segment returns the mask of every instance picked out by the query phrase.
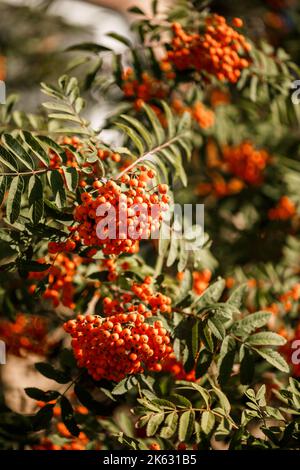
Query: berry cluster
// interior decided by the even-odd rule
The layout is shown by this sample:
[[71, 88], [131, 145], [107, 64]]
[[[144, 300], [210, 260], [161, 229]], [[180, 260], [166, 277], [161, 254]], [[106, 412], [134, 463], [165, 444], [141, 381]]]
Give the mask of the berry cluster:
[[272, 220], [280, 220], [285, 221], [291, 219], [296, 213], [296, 208], [294, 203], [286, 196], [282, 196], [284, 197], [281, 197], [277, 205], [273, 208], [269, 210], [268, 215], [269, 219]]
[[230, 95], [228, 90], [223, 90], [219, 88], [215, 88], [211, 91], [210, 98], [211, 107], [216, 108], [217, 106], [229, 104], [230, 102]]
[[[202, 270], [204, 271], [195, 271], [192, 273], [193, 279], [193, 290], [197, 295], [201, 295], [206, 289], [209, 285], [212, 275], [211, 271], [207, 269]], [[184, 272], [178, 272], [177, 274], [177, 278], [180, 282], [182, 281], [184, 276]]]
[[155, 292], [151, 286], [153, 279], [148, 275], [141, 284], [137, 283], [133, 283], [131, 287], [131, 292], [127, 292], [122, 294], [116, 298], [105, 297], [103, 300], [103, 309], [106, 316], [122, 313], [126, 311], [137, 311], [142, 314], [147, 318], [160, 312], [166, 314], [171, 313], [171, 298], [159, 292]]
[[197, 185], [196, 192], [200, 196], [215, 195], [215, 197], [220, 198], [227, 196], [233, 195], [239, 193], [245, 186], [241, 180], [237, 178], [230, 178], [227, 182], [222, 175], [218, 174], [214, 174], [211, 179], [212, 180], [210, 183], [206, 182], [201, 183]]
[[193, 290], [197, 295], [201, 295], [206, 289], [208, 287], [211, 280], [212, 274], [210, 270], [206, 269], [202, 270], [204, 271], [197, 271], [193, 272]]
[[[144, 166], [130, 175], [124, 173], [119, 184], [111, 180], [104, 182], [97, 180], [92, 184], [97, 195], [93, 197], [91, 193], [85, 192], [81, 195], [82, 203], [75, 208], [74, 217], [78, 223], [76, 229], [80, 238], [85, 246], [91, 246], [100, 247], [105, 255], [128, 253], [136, 253], [139, 248], [139, 240], [150, 238], [152, 233], [157, 233], [162, 219], [162, 213], [168, 209], [169, 196], [167, 194], [168, 186], [163, 183], [152, 189], [149, 185], [155, 176], [154, 170], [147, 170]], [[97, 210], [101, 209], [101, 214], [97, 215]]]
[[[55, 258], [51, 255], [47, 258], [42, 258], [36, 261], [42, 264], [48, 262], [52, 263], [48, 270], [41, 272], [31, 272], [29, 275], [29, 279], [38, 281], [44, 279], [47, 275], [49, 284], [43, 295], [43, 298], [52, 302], [54, 307], [58, 306], [60, 302], [65, 306], [73, 309], [75, 308], [75, 304], [73, 300], [74, 294], [74, 284], [73, 279], [81, 262], [81, 258], [77, 256], [70, 257], [60, 252]], [[37, 286], [37, 283], [32, 283], [29, 288], [30, 293], [34, 293]]]
[[215, 121], [215, 116], [214, 112], [207, 108], [204, 104], [199, 101], [195, 103], [192, 107], [185, 106], [185, 104], [179, 99], [177, 98], [173, 100], [171, 105], [173, 110], [177, 113], [181, 115], [185, 112], [189, 112], [194, 120], [198, 123], [199, 127], [203, 129], [207, 129], [213, 126]]
[[46, 338], [48, 333], [48, 324], [46, 319], [32, 315], [26, 315], [18, 313], [14, 322], [9, 321], [4, 319], [0, 321], [0, 339], [4, 341], [7, 346], [8, 352], [17, 356], [23, 356], [30, 352], [41, 355], [46, 355], [51, 346]]
[[64, 325], [65, 331], [71, 335], [73, 339], [71, 343], [78, 366], [86, 368], [91, 376], [96, 380], [106, 379], [118, 382], [128, 375], [141, 373], [145, 370], [158, 371], [162, 369], [161, 362], [169, 356], [172, 351], [170, 344], [170, 338], [161, 321], [155, 321], [153, 326], [146, 323], [143, 315], [139, 313], [121, 313], [105, 319], [94, 315], [78, 316], [76, 320], [70, 320]]
[[124, 72], [122, 77], [123, 81], [122, 85], [122, 89], [124, 93], [127, 98], [134, 99], [134, 102], [136, 109], [141, 109], [142, 105], [154, 99], [163, 100], [167, 95], [169, 90], [167, 85], [162, 81], [157, 79], [145, 72], [141, 74], [141, 78], [139, 80], [134, 76], [134, 72], [132, 68], [127, 68]]
[[236, 146], [228, 146], [223, 149], [223, 157], [226, 164], [226, 167], [229, 172], [239, 178], [246, 183], [250, 185], [258, 185], [262, 183], [263, 179], [263, 173], [270, 159], [268, 152], [264, 150], [259, 150], [255, 149], [252, 143], [246, 141]]
[[[237, 82], [243, 69], [249, 67], [249, 61], [240, 55], [248, 53], [251, 48], [250, 44], [246, 41], [244, 36], [227, 24], [225, 18], [216, 14], [209, 16], [206, 20], [205, 27], [203, 33], [198, 33], [188, 34], [179, 23], [174, 23], [172, 28], [174, 35], [171, 44], [171, 50], [168, 51], [163, 63], [163, 69], [167, 69], [166, 65], [171, 64], [179, 71], [189, 70], [195, 70], [201, 73], [212, 75], [221, 81]], [[244, 24], [238, 19], [234, 19], [233, 24], [236, 27], [240, 27]]]

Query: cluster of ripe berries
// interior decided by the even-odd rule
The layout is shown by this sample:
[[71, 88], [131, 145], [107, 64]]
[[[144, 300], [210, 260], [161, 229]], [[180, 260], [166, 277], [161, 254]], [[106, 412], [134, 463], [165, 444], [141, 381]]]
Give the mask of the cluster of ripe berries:
[[14, 322], [9, 321], [4, 319], [0, 321], [0, 339], [5, 342], [8, 352], [16, 356], [26, 356], [26, 353], [35, 353], [43, 356], [47, 354], [51, 346], [47, 340], [48, 326], [47, 322], [45, 319], [38, 316], [30, 315], [30, 316], [18, 313]]
[[[195, 271], [192, 273], [193, 279], [193, 290], [197, 295], [201, 295], [207, 288], [208, 287], [211, 280], [212, 274], [210, 270], [206, 269], [202, 270], [204, 271]], [[184, 276], [184, 272], [178, 272], [177, 274], [177, 278], [180, 282], [183, 280]]]
[[133, 68], [127, 68], [124, 72], [122, 78], [122, 89], [126, 97], [134, 100], [135, 107], [139, 110], [145, 102], [147, 103], [152, 100], [156, 99], [160, 100], [165, 99], [168, 94], [169, 90], [168, 86], [161, 80], [157, 79], [145, 72], [141, 74], [140, 79], [135, 78]]
[[109, 316], [121, 313], [137, 311], [146, 318], [156, 315], [159, 312], [165, 314], [171, 313], [171, 298], [161, 293], [155, 291], [151, 286], [153, 279], [148, 275], [141, 284], [137, 283], [133, 283], [131, 287], [131, 292], [127, 292], [116, 298], [106, 297], [103, 300], [103, 308], [105, 315]]
[[[195, 70], [205, 75], [206, 74], [212, 75], [221, 81], [228, 81], [234, 83], [239, 79], [242, 70], [249, 66], [249, 61], [241, 55], [247, 55], [251, 48], [250, 44], [246, 41], [245, 37], [227, 24], [224, 17], [215, 14], [210, 16], [206, 19], [204, 31], [200, 33], [188, 34], [179, 23], [172, 24], [173, 36], [171, 43], [171, 48], [162, 62], [166, 64], [163, 68], [164, 70], [171, 63], [175, 69], [180, 71], [189, 70]], [[233, 26], [238, 27], [244, 26], [242, 20], [235, 18], [233, 21]]]
[[180, 99], [175, 98], [171, 104], [172, 109], [178, 114], [180, 115], [186, 112], [190, 113], [193, 119], [198, 123], [199, 127], [203, 129], [207, 129], [213, 126], [215, 121], [215, 115], [213, 111], [207, 108], [204, 104], [199, 101], [194, 104], [190, 107], [185, 105]]
[[[48, 276], [48, 287], [43, 293], [43, 298], [51, 301], [54, 307], [58, 306], [60, 302], [65, 306], [74, 309], [75, 305], [73, 298], [74, 296], [74, 286], [73, 279], [76, 274], [78, 266], [81, 264], [81, 258], [78, 256], [72, 256], [72, 258], [63, 253], [60, 253], [54, 257], [50, 254], [49, 259], [42, 258], [36, 261], [42, 264], [48, 262], [52, 263], [48, 270], [41, 272], [31, 272], [29, 275], [29, 280], [39, 281]], [[29, 288], [29, 293], [34, 293], [38, 283], [32, 283]]]
[[[77, 437], [71, 435], [65, 425], [61, 420], [61, 407], [57, 405], [53, 407], [53, 412], [54, 420], [53, 425], [54, 429], [51, 430], [53, 434], [57, 435], [61, 438], [62, 442], [61, 444], [56, 443], [55, 444], [51, 438], [51, 435], [42, 437], [37, 444], [32, 445], [32, 450], [86, 450], [88, 445], [90, 441], [88, 437], [84, 432], [80, 432]], [[74, 407], [75, 414], [82, 415], [88, 415], [88, 409], [81, 405], [77, 405], [79, 406]], [[50, 402], [46, 403], [42, 402], [37, 402], [38, 407], [43, 408], [47, 404], [55, 404], [55, 402]]]
[[211, 177], [211, 182], [203, 182], [197, 185], [196, 192], [199, 196], [213, 195], [218, 198], [221, 198], [239, 193], [245, 186], [245, 185], [240, 179], [236, 178], [230, 178], [227, 182], [222, 175], [218, 174], [213, 174]]
[[286, 196], [282, 196], [284, 197], [281, 197], [276, 207], [270, 209], [268, 213], [268, 216], [270, 220], [280, 220], [285, 221], [291, 219], [296, 213], [296, 208], [294, 203]]
[[94, 315], [78, 315], [76, 320], [69, 320], [64, 326], [65, 331], [72, 336], [72, 348], [79, 367], [85, 367], [94, 380], [106, 379], [118, 382], [128, 375], [141, 373], [145, 370], [159, 372], [162, 368], [161, 362], [168, 358], [172, 351], [170, 344], [170, 338], [161, 321], [156, 321], [153, 326], [145, 322], [145, 316], [139, 313], [121, 313], [105, 319]]
[[226, 146], [223, 150], [223, 158], [226, 165], [226, 169], [244, 182], [250, 185], [260, 185], [263, 180], [263, 173], [270, 159], [268, 152], [262, 149], [259, 150], [255, 148], [251, 142], [246, 141], [236, 146]]
[[[85, 191], [81, 196], [82, 203], [75, 208], [74, 218], [77, 223], [76, 229], [83, 245], [88, 246], [100, 247], [105, 255], [118, 255], [122, 253], [136, 253], [139, 248], [139, 239], [149, 239], [153, 233], [158, 233], [164, 210], [168, 210], [169, 195], [167, 195], [168, 187], [165, 183], [154, 187], [149, 187], [155, 177], [155, 170], [147, 170], [144, 166], [140, 168], [130, 175], [124, 173], [119, 184], [112, 180], [105, 182], [97, 180], [92, 184], [96, 194], [96, 197]], [[97, 209], [102, 211], [97, 216]]]

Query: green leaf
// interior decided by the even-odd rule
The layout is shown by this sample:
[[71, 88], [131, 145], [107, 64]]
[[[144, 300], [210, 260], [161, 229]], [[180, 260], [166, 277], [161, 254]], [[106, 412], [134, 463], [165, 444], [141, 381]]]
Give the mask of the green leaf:
[[203, 308], [213, 303], [214, 303], [218, 302], [224, 290], [225, 286], [225, 282], [222, 278], [209, 286], [196, 300], [193, 304], [193, 307], [202, 308]]
[[75, 191], [78, 185], [79, 177], [78, 171], [73, 167], [69, 167], [61, 166], [66, 183], [67, 189], [70, 191]]
[[44, 210], [43, 193], [43, 187], [40, 179], [36, 175], [32, 175], [29, 180], [28, 185], [28, 199], [30, 207], [30, 218], [33, 223], [36, 224], [39, 222], [43, 215]]
[[77, 116], [72, 114], [60, 113], [51, 113], [50, 115], [49, 113], [49, 118], [59, 120], [74, 122], [78, 124], [82, 123], [81, 122], [81, 119]]
[[233, 326], [233, 332], [238, 335], [244, 335], [249, 334], [253, 331], [264, 326], [269, 320], [271, 316], [270, 312], [261, 311], [250, 314], [246, 316], [246, 317], [241, 320], [237, 321]]
[[6, 203], [6, 214], [9, 221], [12, 225], [18, 218], [20, 213], [21, 207], [21, 198], [24, 187], [24, 182], [22, 177], [18, 176], [13, 179], [11, 184], [9, 190]]
[[197, 379], [203, 376], [207, 371], [212, 361], [213, 357], [213, 353], [209, 351], [206, 349], [202, 349], [199, 354], [195, 368], [195, 372], [196, 376]]
[[231, 408], [230, 402], [229, 401], [226, 395], [220, 389], [213, 385], [212, 387], [214, 391], [214, 392], [218, 398], [221, 406], [224, 410], [226, 415], [229, 415]]
[[55, 199], [55, 202], [58, 208], [62, 208], [64, 206], [66, 199], [66, 195], [64, 187], [64, 182], [63, 178], [58, 170], [52, 170], [50, 174], [49, 182]]
[[127, 134], [134, 144], [138, 151], [140, 156], [142, 156], [145, 152], [145, 150], [143, 142], [139, 135], [130, 127], [119, 122], [118, 123], [117, 121], [116, 126], [121, 129]]
[[37, 139], [29, 132], [27, 131], [21, 131], [21, 134], [20, 134], [29, 147], [32, 152], [43, 164], [43, 165], [48, 166], [49, 164], [49, 157], [44, 149]]
[[235, 355], [236, 349], [236, 343], [234, 339], [230, 336], [226, 336], [222, 344], [221, 348], [218, 362], [219, 374], [219, 382], [222, 386], [227, 382], [231, 374], [232, 369], [234, 362]]
[[208, 326], [205, 321], [201, 321], [200, 324], [199, 331], [200, 337], [206, 349], [213, 353], [214, 351], [214, 344], [211, 332]]
[[74, 412], [71, 404], [69, 400], [64, 396], [62, 396], [60, 400], [61, 410], [61, 414], [62, 420], [65, 425], [70, 433], [76, 437], [80, 434], [80, 430], [78, 426], [74, 417]]
[[43, 362], [35, 363], [35, 367], [38, 372], [39, 372], [44, 376], [57, 382], [61, 384], [65, 384], [70, 382], [71, 380], [69, 376], [63, 372], [58, 370], [54, 368], [51, 364]]
[[145, 14], [139, 7], [135, 6], [132, 7], [127, 10], [131, 13], [135, 14], [142, 15], [144, 16]]
[[78, 399], [82, 404], [84, 406], [89, 410], [96, 414], [100, 415], [105, 416], [109, 410], [106, 404], [100, 404], [102, 403], [96, 401], [86, 388], [77, 384], [75, 384], [74, 391]]
[[54, 390], [50, 390], [46, 392], [34, 387], [28, 387], [30, 388], [25, 388], [25, 393], [31, 398], [38, 401], [47, 402], [54, 400], [56, 400], [60, 395], [59, 391]]
[[241, 382], [243, 385], [247, 385], [251, 383], [253, 379], [255, 366], [253, 354], [250, 350], [243, 345], [241, 346], [240, 355], [241, 359], [240, 370], [240, 378]]
[[48, 404], [44, 406], [32, 417], [32, 425], [34, 430], [37, 431], [41, 430], [46, 429], [49, 427], [51, 420], [53, 416], [53, 411], [54, 405], [52, 404]]
[[96, 43], [90, 42], [83, 42], [85, 43], [76, 44], [71, 46], [66, 49], [66, 51], [83, 51], [97, 53], [111, 51], [111, 49], [105, 46]]
[[247, 283], [245, 283], [234, 289], [227, 302], [228, 303], [238, 309], [240, 308], [244, 297], [246, 294], [248, 290], [248, 286]]
[[194, 429], [195, 415], [193, 410], [188, 410], [184, 412], [183, 412], [179, 420], [178, 437], [180, 442], [188, 442], [190, 439], [193, 433]]
[[222, 340], [223, 340], [226, 334], [226, 330], [225, 329], [224, 324], [221, 319], [216, 316], [214, 316], [208, 319], [208, 326], [209, 326], [211, 330], [213, 335], [216, 336], [217, 339]]
[[176, 412], [172, 412], [168, 414], [163, 426], [160, 432], [160, 436], [165, 439], [170, 439], [175, 433], [177, 429], [178, 421], [178, 413]]
[[173, 113], [172, 113], [171, 109], [168, 104], [164, 101], [161, 101], [165, 114], [167, 122], [168, 130], [168, 136], [169, 138], [173, 138], [176, 134], [176, 127]]
[[0, 163], [6, 167], [14, 173], [17, 173], [18, 171], [18, 165], [14, 157], [4, 146], [0, 144]]
[[147, 129], [141, 122], [134, 118], [130, 116], [123, 114], [120, 117], [124, 120], [128, 122], [129, 124], [135, 128], [135, 129], [143, 139], [145, 142], [148, 149], [149, 150], [152, 148], [153, 144], [152, 136], [151, 135]]
[[157, 414], [153, 414], [150, 418], [147, 424], [146, 431], [147, 436], [149, 437], [155, 435], [160, 425], [164, 420], [164, 415], [163, 413], [159, 413]]
[[131, 389], [137, 384], [137, 381], [135, 377], [126, 377], [121, 381], [113, 388], [112, 393], [114, 395], [122, 395], [126, 393]]
[[283, 345], [286, 343], [286, 339], [284, 338], [280, 335], [272, 332], [266, 332], [259, 332], [254, 334], [247, 338], [247, 343], [251, 345], [265, 345], [269, 346], [276, 345]]
[[210, 411], [204, 411], [201, 416], [201, 430], [207, 435], [211, 433], [214, 427], [215, 422], [215, 418], [214, 414]]
[[107, 33], [106, 35], [125, 45], [129, 48], [133, 47], [132, 46], [132, 44], [130, 40], [123, 36], [115, 32], [109, 32], [111, 33]]
[[192, 403], [185, 397], [181, 395], [177, 394], [173, 394], [169, 396], [168, 399], [178, 407], [181, 408], [190, 408], [192, 407]]
[[5, 196], [6, 189], [7, 177], [5, 176], [0, 176], [0, 207], [2, 204], [3, 200]]
[[149, 106], [145, 104], [144, 103], [143, 108], [147, 115], [153, 129], [156, 139], [156, 143], [161, 145], [164, 141], [165, 137], [165, 133], [163, 128], [157, 116], [150, 106]]
[[31, 157], [15, 138], [14, 138], [9, 134], [4, 134], [3, 137], [6, 145], [9, 149], [18, 159], [22, 164], [30, 170], [34, 170], [34, 162], [32, 158]]
[[63, 113], [72, 114], [73, 112], [72, 107], [71, 109], [69, 105], [54, 101], [49, 101], [51, 102], [45, 102], [41, 104], [47, 109], [61, 112]]
[[276, 351], [272, 349], [266, 348], [259, 349], [253, 348], [255, 351], [269, 363], [281, 371], [287, 373], [289, 373], [289, 367], [284, 358]]

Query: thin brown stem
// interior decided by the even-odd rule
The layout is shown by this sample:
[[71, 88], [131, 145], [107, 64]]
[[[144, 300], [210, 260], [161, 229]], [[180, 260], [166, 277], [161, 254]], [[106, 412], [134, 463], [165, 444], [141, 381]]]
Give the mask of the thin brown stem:
[[0, 172], [0, 176], [24, 176], [45, 173], [54, 169], [50, 168], [46, 168], [44, 169], [36, 170], [21, 172], [15, 171], [17, 172]]

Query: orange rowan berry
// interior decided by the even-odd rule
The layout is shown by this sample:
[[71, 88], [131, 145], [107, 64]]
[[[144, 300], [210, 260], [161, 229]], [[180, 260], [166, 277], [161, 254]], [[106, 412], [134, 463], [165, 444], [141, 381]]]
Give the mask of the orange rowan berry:
[[161, 450], [161, 448], [159, 444], [155, 442], [151, 444], [150, 443], [149, 449], [152, 450]]

